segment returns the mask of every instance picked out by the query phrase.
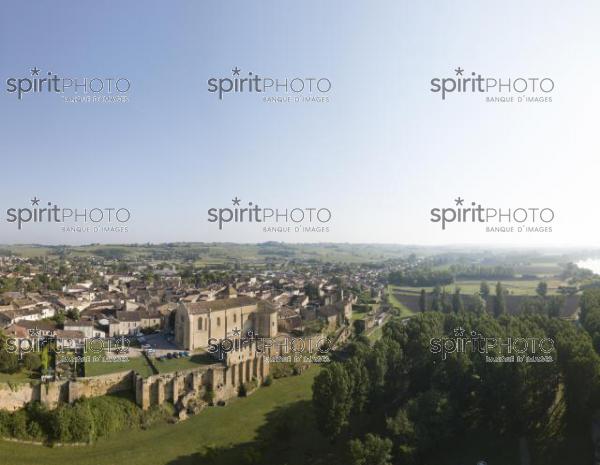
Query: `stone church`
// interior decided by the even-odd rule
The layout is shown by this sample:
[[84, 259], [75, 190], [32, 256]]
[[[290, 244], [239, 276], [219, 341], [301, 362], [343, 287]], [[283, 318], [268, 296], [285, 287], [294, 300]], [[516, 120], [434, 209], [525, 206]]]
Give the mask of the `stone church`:
[[211, 338], [219, 340], [247, 334], [249, 330], [260, 337], [271, 338], [277, 336], [277, 309], [271, 304], [265, 301], [245, 296], [236, 296], [230, 298], [189, 303], [183, 302], [179, 304], [175, 316], [175, 342], [179, 347], [189, 350], [206, 349]]

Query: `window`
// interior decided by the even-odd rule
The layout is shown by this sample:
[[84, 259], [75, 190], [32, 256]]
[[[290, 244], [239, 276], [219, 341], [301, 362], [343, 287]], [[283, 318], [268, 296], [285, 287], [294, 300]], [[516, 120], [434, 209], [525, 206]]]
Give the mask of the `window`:
[[217, 317], [217, 325], [219, 328], [221, 324], [221, 320], [220, 317]]
[[198, 330], [202, 330], [203, 328], [202, 329], [203, 324], [202, 326], [203, 321], [202, 323], [202, 319], [201, 316], [198, 320], [197, 324], [197, 328]]
[[233, 318], [233, 322], [236, 323], [237, 321], [237, 316], [234, 312]]

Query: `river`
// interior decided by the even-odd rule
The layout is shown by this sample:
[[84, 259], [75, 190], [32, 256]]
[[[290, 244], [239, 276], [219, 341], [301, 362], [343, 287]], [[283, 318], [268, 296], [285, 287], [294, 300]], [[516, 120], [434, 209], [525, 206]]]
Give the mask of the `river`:
[[590, 270], [597, 274], [600, 274], [600, 259], [596, 258], [590, 258], [588, 259], [582, 260], [576, 263], [577, 266], [581, 268], [585, 268]]

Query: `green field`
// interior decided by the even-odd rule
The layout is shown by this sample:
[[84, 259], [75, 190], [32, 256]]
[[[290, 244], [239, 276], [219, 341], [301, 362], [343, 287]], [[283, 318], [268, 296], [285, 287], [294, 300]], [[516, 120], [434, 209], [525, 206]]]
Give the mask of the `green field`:
[[295, 244], [276, 242], [267, 242], [256, 244], [218, 243], [179, 243], [157, 244], [99, 244], [76, 246], [58, 247], [30, 244], [0, 245], [0, 250], [24, 257], [58, 257], [60, 252], [73, 257], [90, 257], [95, 256], [133, 261], [138, 260], [153, 260], [157, 262], [186, 259], [193, 260], [197, 266], [221, 265], [225, 263], [245, 262], [251, 264], [262, 264], [270, 260], [286, 261], [292, 259], [320, 262], [340, 262], [349, 263], [376, 262], [386, 259], [404, 257], [407, 253], [407, 246], [395, 245], [353, 244], [334, 244], [330, 243], [310, 244]]
[[375, 303], [371, 304], [366, 304], [353, 307], [352, 316], [352, 321], [364, 319], [369, 313], [375, 314], [379, 311], [380, 303]]
[[562, 259], [561, 257], [556, 257], [556, 261], [548, 260], [550, 261], [545, 261], [533, 262], [516, 266], [515, 271], [519, 274], [525, 274], [543, 276], [552, 276], [561, 273], [562, 269], [559, 263]]
[[[512, 295], [536, 295], [536, 288], [541, 280], [526, 280], [515, 279], [511, 280], [501, 280], [502, 286]], [[456, 287], [460, 288], [461, 294], [473, 295], [479, 293], [481, 280], [464, 280], [445, 286], [446, 292], [452, 293]], [[421, 289], [425, 289], [428, 293], [432, 291], [434, 287], [428, 287], [390, 286], [394, 293], [399, 294], [416, 294], [420, 293]], [[557, 290], [559, 286], [563, 286], [567, 283], [556, 279], [545, 280], [548, 285], [548, 295], [554, 295], [558, 294]], [[494, 293], [496, 281], [488, 281], [491, 293]]]
[[[209, 464], [220, 465], [240, 463], [247, 445], [261, 435], [267, 434], [268, 424], [284, 415], [292, 422], [295, 414], [308, 415], [312, 411], [307, 405], [311, 396], [311, 385], [319, 369], [311, 368], [302, 375], [275, 380], [272, 386], [261, 388], [249, 397], [236, 399], [224, 407], [211, 407], [186, 421], [174, 425], [164, 424], [145, 430], [126, 431], [90, 446], [69, 446], [53, 448], [5, 441], [0, 440], [0, 463], [9, 465], [63, 465], [70, 462], [79, 465], [176, 465]], [[313, 424], [312, 431], [306, 431], [302, 437], [294, 438], [291, 442], [302, 441], [297, 446], [297, 458], [290, 465], [306, 458], [305, 454], [323, 442]], [[224, 449], [216, 461], [209, 461], [201, 458], [207, 447]]]
[[96, 376], [119, 372], [124, 371], [133, 370], [142, 376], [145, 377], [152, 375], [153, 371], [144, 356], [141, 355], [136, 357], [129, 357], [128, 362], [106, 362], [102, 361], [94, 362], [85, 362], [85, 376]]
[[164, 373], [195, 368], [204, 365], [208, 365], [216, 363], [216, 360], [206, 353], [198, 353], [187, 357], [168, 359], [159, 361], [155, 359], [153, 361], [155, 367], [160, 373]]
[[398, 286], [388, 285], [386, 290], [389, 304], [394, 308], [400, 312], [399, 316], [403, 318], [413, 316], [415, 312], [413, 312], [404, 305], [396, 298], [394, 294], [399, 293], [400, 288], [396, 287]]

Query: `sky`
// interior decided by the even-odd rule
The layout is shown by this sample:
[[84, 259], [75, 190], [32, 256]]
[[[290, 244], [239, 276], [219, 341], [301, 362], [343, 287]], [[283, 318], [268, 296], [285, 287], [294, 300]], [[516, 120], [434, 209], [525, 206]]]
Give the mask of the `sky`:
[[[600, 4], [596, 1], [462, 2], [351, 1], [251, 2], [144, 1], [142, 9], [136, 2], [58, 1], [50, 3], [10, 2], [0, 11], [0, 151], [3, 167], [0, 188], [0, 243], [68, 244], [197, 241], [261, 242], [265, 241], [436, 244], [471, 244], [600, 246], [597, 185], [600, 149], [597, 115], [600, 99], [597, 89]], [[261, 93], [227, 93], [221, 99], [209, 90], [208, 79], [235, 78], [233, 69], [278, 79], [327, 78], [332, 88], [323, 94], [298, 94], [326, 97], [328, 102], [265, 102]], [[486, 96], [520, 96], [516, 93], [449, 93], [445, 99], [430, 90], [433, 78], [457, 78], [456, 69], [501, 79], [548, 78], [555, 84], [548, 102], [486, 102]], [[65, 78], [125, 78], [130, 84], [126, 102], [71, 102], [74, 93], [25, 93], [20, 100], [7, 83], [11, 79], [33, 79], [33, 68]], [[537, 225], [552, 230], [487, 232], [488, 223], [432, 223], [432, 208], [457, 208], [455, 198], [496, 209], [545, 208], [552, 210], [553, 221]], [[232, 199], [272, 209], [316, 208], [332, 212], [329, 222], [235, 223], [210, 223], [209, 209], [235, 208]], [[127, 209], [131, 216], [127, 222], [27, 222], [19, 229], [8, 210], [33, 208], [32, 199], [77, 211], [99, 208]], [[297, 94], [271, 92], [268, 96], [293, 97]], [[264, 226], [290, 228], [283, 231], [264, 230]], [[114, 228], [95, 232], [94, 226]]]

